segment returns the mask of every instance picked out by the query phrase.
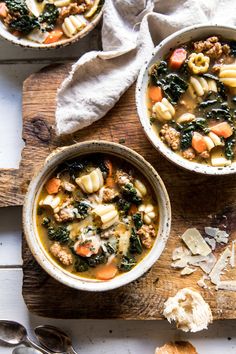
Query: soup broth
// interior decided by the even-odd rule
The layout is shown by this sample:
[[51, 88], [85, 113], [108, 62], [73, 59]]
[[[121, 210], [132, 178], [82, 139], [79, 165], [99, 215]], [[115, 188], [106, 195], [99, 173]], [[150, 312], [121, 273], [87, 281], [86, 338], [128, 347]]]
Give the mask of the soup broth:
[[236, 106], [236, 42], [222, 39], [216, 36], [200, 40], [188, 42], [172, 50], [160, 61], [154, 64], [149, 70], [149, 82], [147, 90], [147, 105], [150, 118], [150, 123], [156, 133], [167, 146], [185, 159], [217, 167], [230, 166], [235, 160], [235, 128]]
[[67, 161], [60, 166], [50, 177], [42, 188], [37, 201], [37, 210], [36, 221], [38, 233], [43, 246], [50, 256], [62, 267], [68, 271], [82, 277], [103, 280], [108, 280], [130, 270], [145, 257], [154, 244], [158, 230], [159, 217], [158, 212], [158, 206], [155, 194], [147, 181], [136, 168], [114, 156], [105, 156], [101, 154], [95, 154]]

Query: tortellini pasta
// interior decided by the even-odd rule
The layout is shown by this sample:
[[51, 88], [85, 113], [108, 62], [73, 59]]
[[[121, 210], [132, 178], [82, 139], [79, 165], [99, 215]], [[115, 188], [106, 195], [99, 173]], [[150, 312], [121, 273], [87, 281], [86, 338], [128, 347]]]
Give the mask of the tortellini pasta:
[[202, 77], [192, 76], [190, 78], [190, 84], [187, 90], [187, 92], [192, 98], [201, 97], [206, 93], [210, 91], [215, 92], [217, 92], [217, 87], [216, 82], [212, 79], [206, 79]]
[[147, 194], [147, 190], [146, 187], [140, 180], [136, 179], [135, 178], [134, 185], [134, 186], [137, 192], [137, 194], [139, 197], [143, 197]]
[[51, 195], [47, 195], [43, 200], [40, 200], [39, 204], [40, 206], [51, 207], [53, 209], [57, 208], [59, 205], [61, 201], [60, 197], [58, 196]]
[[103, 205], [98, 205], [93, 211], [94, 214], [100, 218], [102, 224], [100, 228], [105, 229], [111, 226], [117, 222], [119, 221], [119, 215], [117, 210], [114, 204], [110, 204], [106, 205], [102, 204]]
[[205, 73], [208, 71], [210, 60], [210, 58], [202, 53], [191, 53], [188, 59], [188, 64], [189, 68], [193, 74], [200, 74]]
[[161, 121], [165, 121], [172, 120], [175, 114], [175, 109], [173, 105], [165, 98], [164, 98], [159, 102], [155, 103], [152, 108], [153, 116], [157, 118], [157, 119]]
[[155, 218], [156, 216], [156, 214], [154, 210], [154, 206], [151, 204], [146, 204], [148, 205], [142, 204], [141, 204], [138, 209], [141, 213], [143, 218], [143, 221], [148, 225], [150, 225]]
[[81, 16], [77, 15], [72, 15], [70, 16], [65, 18], [63, 23], [62, 25], [62, 29], [64, 33], [67, 37], [71, 37], [75, 35], [76, 33], [80, 31], [86, 26], [86, 22], [83, 20]]
[[220, 79], [221, 82], [227, 86], [232, 87], [236, 87], [236, 64], [228, 64], [230, 65], [225, 65], [221, 66], [219, 75]]
[[196, 116], [194, 114], [190, 113], [184, 113], [175, 121], [180, 124], [181, 124], [190, 122], [196, 119]]
[[210, 151], [216, 146], [222, 146], [223, 144], [219, 136], [218, 137], [215, 133], [211, 132], [206, 136], [204, 136], [204, 139], [207, 146], [208, 151]]
[[90, 173], [86, 175], [84, 175], [78, 178], [76, 178], [76, 182], [82, 190], [84, 192], [88, 194], [91, 194], [98, 191], [104, 184], [104, 179], [101, 171], [100, 168], [96, 168]]

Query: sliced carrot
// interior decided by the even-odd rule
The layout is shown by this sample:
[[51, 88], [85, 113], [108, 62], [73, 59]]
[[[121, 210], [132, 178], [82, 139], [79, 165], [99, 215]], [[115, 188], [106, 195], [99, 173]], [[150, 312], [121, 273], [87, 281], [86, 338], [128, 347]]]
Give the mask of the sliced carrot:
[[133, 215], [133, 214], [137, 213], [138, 209], [136, 205], [134, 204], [132, 204], [131, 208], [129, 210], [129, 215]]
[[198, 153], [202, 153], [202, 152], [207, 150], [207, 146], [204, 138], [200, 133], [196, 132], [194, 132], [192, 139], [192, 146]]
[[106, 182], [106, 187], [110, 188], [114, 188], [116, 184], [114, 178], [112, 177], [107, 177]]
[[111, 279], [115, 277], [118, 271], [117, 267], [115, 264], [111, 263], [110, 264], [100, 265], [97, 268], [95, 272], [95, 275], [97, 279], [102, 280], [107, 280]]
[[161, 87], [157, 86], [150, 86], [148, 91], [150, 99], [154, 102], [160, 102], [162, 99], [163, 98], [162, 91]]
[[18, 31], [16, 30], [12, 32], [13, 35], [17, 37], [20, 37], [21, 35], [22, 34]]
[[61, 182], [62, 181], [58, 178], [50, 178], [52, 179], [48, 180], [45, 186], [46, 190], [47, 190], [48, 194], [54, 194], [58, 193]]
[[223, 122], [211, 127], [211, 131], [220, 137], [228, 138], [229, 137], [233, 134], [233, 131], [230, 125], [226, 122]]
[[44, 44], [49, 44], [57, 42], [63, 35], [63, 31], [59, 30], [60, 29], [56, 29], [52, 31], [51, 31], [48, 36], [44, 41]]
[[1, 2], [0, 5], [0, 17], [5, 18], [7, 17], [8, 11], [7, 7], [5, 3]]
[[112, 164], [110, 160], [105, 160], [105, 162], [104, 162], [106, 167], [108, 170], [108, 177], [111, 177], [113, 172], [113, 168]]
[[170, 68], [174, 70], [178, 70], [183, 64], [186, 59], [187, 55], [187, 51], [183, 48], [176, 48], [170, 57], [169, 60], [169, 64]]
[[93, 244], [92, 246], [92, 242], [86, 242], [85, 244], [79, 245], [77, 246], [75, 251], [76, 253], [77, 254], [83, 257], [89, 257], [93, 254], [92, 250]]

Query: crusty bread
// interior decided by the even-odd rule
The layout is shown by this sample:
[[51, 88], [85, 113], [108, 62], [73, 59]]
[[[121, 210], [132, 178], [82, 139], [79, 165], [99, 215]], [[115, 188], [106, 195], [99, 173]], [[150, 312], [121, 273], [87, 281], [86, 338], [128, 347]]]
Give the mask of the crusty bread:
[[196, 350], [191, 343], [187, 342], [177, 342], [173, 343], [171, 342], [164, 345], [164, 346], [160, 348], [156, 348], [155, 354], [198, 354]]

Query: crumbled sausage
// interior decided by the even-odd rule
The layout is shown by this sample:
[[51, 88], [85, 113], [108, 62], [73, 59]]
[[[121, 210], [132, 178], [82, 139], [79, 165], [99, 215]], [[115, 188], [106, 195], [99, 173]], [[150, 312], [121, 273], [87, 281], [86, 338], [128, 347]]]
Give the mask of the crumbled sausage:
[[230, 53], [230, 49], [229, 45], [226, 44], [222, 45], [219, 41], [218, 37], [214, 36], [212, 37], [210, 37], [204, 41], [199, 41], [194, 43], [194, 50], [198, 53], [203, 53], [212, 58], [216, 59], [220, 57], [224, 54], [227, 55]]
[[193, 148], [191, 148], [191, 147], [187, 149], [182, 152], [182, 156], [187, 159], [191, 161], [192, 160], [196, 158], [196, 154]]
[[142, 226], [138, 231], [137, 233], [140, 237], [142, 243], [147, 249], [151, 248], [153, 243], [153, 239], [152, 238], [156, 235], [154, 227], [151, 225], [142, 225]]
[[103, 193], [103, 202], [108, 203], [106, 202], [111, 202], [115, 197], [116, 196], [116, 192], [113, 189], [109, 188], [104, 188]]
[[57, 23], [62, 23], [66, 17], [71, 16], [69, 15], [74, 15], [83, 13], [87, 10], [88, 6], [85, 4], [78, 5], [77, 3], [72, 3], [67, 6], [62, 8], [57, 21], [59, 22]]
[[63, 265], [68, 266], [72, 264], [73, 262], [72, 254], [70, 253], [66, 247], [61, 246], [59, 242], [55, 242], [51, 245], [50, 250], [51, 254], [60, 261]]
[[208, 151], [203, 151], [200, 155], [200, 157], [204, 158], [202, 159], [206, 159], [210, 158], [210, 155]]
[[58, 213], [54, 214], [54, 216], [57, 222], [65, 222], [73, 220], [75, 217], [75, 208], [72, 206], [68, 206], [68, 207], [60, 209]]
[[160, 131], [160, 135], [162, 140], [166, 142], [169, 147], [171, 147], [172, 150], [178, 150], [180, 145], [180, 133], [172, 127], [167, 124], [164, 124]]
[[127, 173], [122, 170], [117, 170], [115, 180], [120, 186], [123, 186], [129, 183], [132, 183], [133, 179], [132, 176], [131, 176]]

